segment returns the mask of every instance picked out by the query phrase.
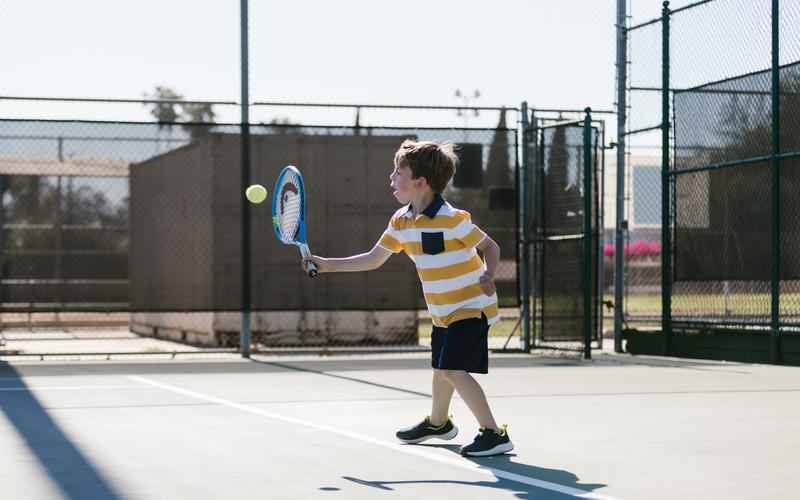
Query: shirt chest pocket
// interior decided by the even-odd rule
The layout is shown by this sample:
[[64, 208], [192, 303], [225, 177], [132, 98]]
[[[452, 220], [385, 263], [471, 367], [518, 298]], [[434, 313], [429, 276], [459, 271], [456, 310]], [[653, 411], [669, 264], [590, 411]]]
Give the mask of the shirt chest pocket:
[[422, 232], [421, 237], [422, 249], [425, 254], [434, 255], [444, 252], [445, 247], [444, 244], [444, 237], [443, 232]]

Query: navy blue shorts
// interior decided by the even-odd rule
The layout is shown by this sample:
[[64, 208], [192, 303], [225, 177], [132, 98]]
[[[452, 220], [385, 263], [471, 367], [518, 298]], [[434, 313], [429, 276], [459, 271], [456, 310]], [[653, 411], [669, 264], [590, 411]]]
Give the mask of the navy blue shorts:
[[446, 327], [433, 326], [432, 339], [432, 367], [437, 369], [458, 370], [463, 370], [468, 372], [484, 374], [488, 373], [488, 336], [489, 326], [486, 318], [483, 314], [480, 319], [472, 318], [461, 320], [453, 323]]

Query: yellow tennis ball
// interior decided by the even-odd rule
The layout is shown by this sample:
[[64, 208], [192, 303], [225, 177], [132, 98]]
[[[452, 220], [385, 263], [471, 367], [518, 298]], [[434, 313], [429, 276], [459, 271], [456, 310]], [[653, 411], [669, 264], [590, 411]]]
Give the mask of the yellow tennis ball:
[[267, 195], [267, 189], [263, 186], [259, 184], [255, 184], [250, 186], [245, 190], [246, 197], [251, 203], [258, 204], [262, 203], [266, 199]]

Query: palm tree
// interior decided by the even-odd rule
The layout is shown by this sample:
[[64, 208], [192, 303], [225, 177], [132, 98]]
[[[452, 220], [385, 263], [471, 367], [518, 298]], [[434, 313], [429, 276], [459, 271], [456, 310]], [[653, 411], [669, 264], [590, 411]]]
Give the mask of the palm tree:
[[204, 103], [191, 103], [173, 102], [184, 100], [183, 96], [170, 87], [162, 86], [156, 86], [155, 90], [152, 95], [144, 94], [149, 99], [170, 101], [172, 102], [162, 102], [150, 103], [150, 114], [157, 120], [159, 129], [165, 128], [171, 132], [173, 126], [177, 121], [187, 122], [180, 126], [188, 133], [192, 140], [197, 140], [208, 135], [211, 126], [214, 122], [216, 115], [212, 104]]

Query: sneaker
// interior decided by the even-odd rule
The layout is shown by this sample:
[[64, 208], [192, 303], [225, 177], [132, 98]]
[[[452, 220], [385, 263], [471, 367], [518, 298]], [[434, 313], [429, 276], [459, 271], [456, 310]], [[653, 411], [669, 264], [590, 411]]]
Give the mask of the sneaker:
[[465, 456], [487, 456], [503, 454], [511, 451], [514, 447], [508, 435], [506, 426], [503, 426], [499, 432], [485, 428], [481, 428], [479, 433], [471, 444], [461, 448], [461, 454]]
[[446, 440], [452, 440], [458, 433], [458, 428], [452, 422], [450, 418], [443, 424], [439, 426], [433, 426], [430, 422], [430, 417], [426, 417], [422, 422], [412, 427], [398, 431], [396, 435], [398, 439], [408, 444], [417, 444], [432, 438], [436, 438]]

